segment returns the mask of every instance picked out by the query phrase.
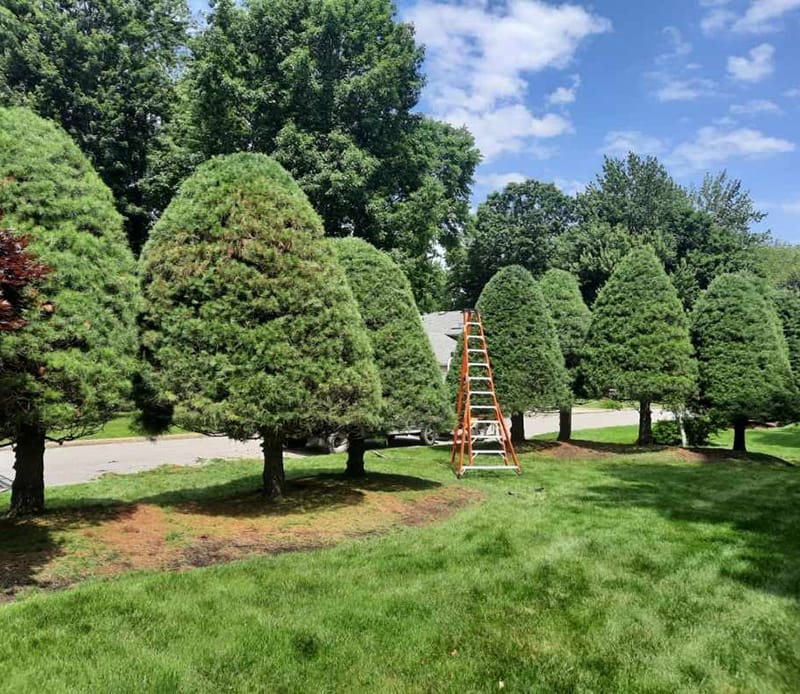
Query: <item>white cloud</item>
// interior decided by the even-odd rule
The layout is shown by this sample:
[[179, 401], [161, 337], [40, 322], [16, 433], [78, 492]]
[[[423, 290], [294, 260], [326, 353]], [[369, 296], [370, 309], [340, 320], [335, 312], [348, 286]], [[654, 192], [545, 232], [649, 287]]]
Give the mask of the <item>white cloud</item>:
[[567, 195], [574, 196], [585, 190], [586, 186], [585, 182], [577, 180], [564, 179], [559, 177], [556, 177], [553, 182], [561, 191]]
[[666, 36], [670, 46], [669, 51], [655, 58], [657, 62], [666, 62], [676, 58], [682, 58], [691, 54], [692, 50], [692, 45], [683, 39], [681, 32], [675, 26], [668, 26], [663, 29], [662, 33]]
[[527, 178], [524, 174], [517, 172], [508, 172], [506, 173], [487, 173], [476, 176], [476, 182], [481, 185], [494, 189], [502, 189], [511, 183], [517, 183], [525, 181]]
[[572, 75], [572, 87], [566, 87], [562, 86], [558, 88], [548, 96], [548, 103], [555, 105], [566, 105], [572, 103], [576, 100], [576, 93], [581, 83], [580, 75]]
[[800, 0], [752, 0], [745, 14], [733, 24], [734, 31], [749, 33], [760, 33], [779, 30], [779, 21], [785, 14], [800, 7]]
[[784, 91], [783, 95], [788, 98], [800, 98], [800, 88], [792, 88]]
[[415, 24], [418, 40], [426, 46], [426, 64], [428, 83], [424, 96], [433, 115], [456, 125], [468, 125], [487, 161], [502, 152], [536, 147], [534, 139], [553, 137], [571, 131], [571, 125], [563, 116], [550, 113], [536, 115], [525, 106], [528, 75], [551, 68], [562, 69], [570, 64], [581, 44], [590, 36], [611, 30], [611, 22], [574, 4], [550, 5], [538, 0], [507, 0], [503, 3], [474, 0], [466, 4], [457, 4], [443, 0], [421, 0], [403, 17]]
[[657, 138], [646, 135], [640, 131], [632, 130], [624, 131], [611, 131], [606, 134], [604, 143], [598, 152], [613, 156], [623, 156], [630, 152], [634, 152], [640, 155], [653, 155], [661, 153], [666, 149], [664, 142]]
[[736, 20], [737, 15], [732, 11], [718, 7], [705, 14], [701, 20], [700, 26], [704, 34], [711, 35], [726, 29]]
[[689, 78], [687, 79], [668, 79], [655, 93], [657, 99], [661, 102], [684, 101], [692, 101], [702, 97], [713, 95], [715, 92], [716, 85], [714, 81], [706, 78]]
[[694, 171], [712, 168], [731, 158], [756, 158], [795, 151], [795, 144], [784, 139], [768, 136], [755, 129], [743, 128], [728, 130], [708, 125], [698, 131], [694, 140], [680, 144], [674, 149], [666, 160], [668, 164], [681, 171]]
[[737, 80], [751, 82], [758, 82], [773, 73], [774, 69], [773, 57], [776, 49], [770, 44], [764, 43], [750, 50], [747, 56], [729, 56], [728, 61], [728, 71], [731, 77]]
[[763, 99], [754, 99], [742, 104], [735, 104], [730, 107], [730, 113], [738, 115], [747, 115], [770, 114], [778, 115], [782, 113], [780, 106], [772, 101]]

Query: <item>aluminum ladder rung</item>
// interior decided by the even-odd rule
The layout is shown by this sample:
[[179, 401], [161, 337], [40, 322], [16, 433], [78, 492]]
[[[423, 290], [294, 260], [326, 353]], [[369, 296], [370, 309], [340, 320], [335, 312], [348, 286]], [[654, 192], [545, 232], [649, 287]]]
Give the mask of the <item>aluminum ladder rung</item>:
[[467, 351], [471, 353], [479, 353], [483, 354], [487, 351], [481, 348], [471, 348], [467, 350]]
[[471, 391], [470, 395], [494, 395], [493, 391]]
[[512, 463], [507, 465], [465, 465], [461, 472], [462, 474], [468, 470], [515, 470], [516, 468]]
[[468, 336], [468, 339], [483, 339], [481, 335], [479, 334], [473, 334]]
[[495, 410], [495, 406], [493, 405], [470, 405], [470, 409], [481, 410]]
[[500, 437], [496, 435], [490, 435], [486, 436], [482, 435], [476, 435], [471, 437], [473, 442], [479, 441], [488, 442], [500, 442]]
[[499, 424], [499, 420], [494, 419], [496, 420], [473, 420], [472, 422], [472, 426], [483, 424]]
[[488, 368], [490, 366], [488, 363], [476, 362], [469, 362], [468, 365], [470, 367], [484, 367]]
[[505, 455], [505, 450], [483, 450], [477, 449], [479, 450], [473, 450], [473, 457], [479, 455]]
[[486, 377], [468, 376], [468, 380], [473, 381], [489, 381], [492, 380], [488, 377]]

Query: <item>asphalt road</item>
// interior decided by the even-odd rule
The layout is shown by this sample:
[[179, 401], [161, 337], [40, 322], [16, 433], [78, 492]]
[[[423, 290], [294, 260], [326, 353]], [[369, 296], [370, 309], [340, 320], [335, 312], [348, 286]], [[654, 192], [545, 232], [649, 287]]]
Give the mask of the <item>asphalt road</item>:
[[[211, 458], [261, 458], [259, 441], [239, 442], [220, 437], [193, 437], [166, 437], [156, 441], [138, 440], [127, 440], [91, 442], [78, 442], [47, 448], [45, 455], [45, 480], [47, 487], [89, 481], [108, 473], [126, 474], [155, 468], [165, 464], [194, 465]], [[633, 424], [637, 423], [639, 414], [634, 410], [605, 411], [574, 411], [573, 430]], [[558, 414], [541, 414], [526, 417], [526, 435], [531, 436], [558, 430]], [[13, 478], [13, 451], [7, 448], [0, 450], [0, 477]], [[653, 421], [670, 417], [669, 413], [653, 411]], [[302, 457], [300, 453], [286, 452], [288, 457]]]

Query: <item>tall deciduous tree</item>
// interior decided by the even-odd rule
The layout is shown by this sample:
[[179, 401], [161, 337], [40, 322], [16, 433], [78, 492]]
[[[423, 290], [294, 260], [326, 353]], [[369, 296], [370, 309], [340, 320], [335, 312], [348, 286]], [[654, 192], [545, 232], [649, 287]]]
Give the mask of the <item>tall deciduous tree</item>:
[[[489, 351], [497, 397], [505, 415], [511, 418], [511, 438], [516, 443], [525, 442], [524, 415], [531, 410], [552, 408], [564, 402], [567, 396], [567, 375], [555, 328], [540, 289], [530, 272], [518, 265], [501, 268], [486, 285], [478, 300], [476, 307], [482, 318]], [[457, 388], [458, 368], [451, 368], [447, 378], [453, 391]], [[452, 364], [460, 364], [462, 346], [460, 342]]]
[[128, 397], [136, 352], [135, 319], [137, 296], [134, 261], [124, 237], [121, 218], [115, 210], [111, 192], [101, 181], [83, 154], [61, 129], [22, 108], [0, 109], [0, 205], [9, 226], [30, 239], [30, 250], [51, 270], [34, 283], [39, 299], [21, 313], [27, 325], [0, 340], [0, 437], [16, 442], [15, 477], [12, 488], [11, 513], [22, 514], [42, 511], [44, 504], [43, 460], [46, 436], [66, 439], [95, 430], [108, 420]]
[[469, 133], [413, 113], [422, 86], [422, 49], [416, 45], [411, 25], [397, 21], [391, 0], [251, 0], [240, 7], [231, 0], [220, 0], [210, 16], [208, 28], [197, 40], [185, 84], [191, 118], [177, 138], [190, 142], [201, 157], [242, 150], [270, 153], [294, 176], [322, 218], [328, 236], [359, 235], [380, 249], [390, 251], [408, 274], [420, 307], [426, 311], [442, 301], [443, 282], [428, 283], [431, 273], [436, 270], [440, 245], [449, 251], [457, 246], [468, 217], [470, 186], [479, 157]]
[[743, 188], [742, 182], [738, 179], [728, 177], [727, 172], [724, 170], [716, 174], [706, 173], [702, 185], [690, 191], [690, 198], [696, 209], [709, 213], [718, 227], [740, 234], [746, 235], [750, 233], [753, 225], [761, 222], [767, 216], [764, 212], [757, 210], [749, 192]]
[[140, 259], [145, 289], [145, 310], [142, 317], [144, 350], [152, 369], [151, 383], [156, 393], [174, 409], [174, 421], [188, 429], [213, 434], [225, 434], [236, 439], [261, 438], [264, 455], [264, 493], [276, 497], [284, 492], [282, 445], [285, 438], [339, 428], [369, 429], [377, 424], [380, 401], [380, 384], [368, 337], [346, 278], [323, 238], [321, 221], [296, 183], [280, 165], [265, 155], [243, 153], [210, 159], [186, 180], [154, 229]]
[[689, 336], [689, 324], [677, 293], [652, 249], [645, 247], [633, 251], [620, 262], [599, 294], [592, 310], [592, 322], [587, 338], [581, 370], [590, 389], [597, 394], [605, 394], [613, 387], [622, 398], [639, 401], [640, 410], [638, 445], [652, 444], [651, 405], [654, 401], [681, 403], [694, 393], [696, 385], [696, 365], [692, 357], [692, 347]]
[[583, 353], [586, 338], [591, 322], [591, 312], [583, 301], [577, 279], [568, 272], [557, 269], [551, 269], [544, 274], [539, 284], [547, 307], [555, 325], [559, 343], [568, 373], [571, 392], [568, 399], [560, 404], [559, 430], [558, 441], [567, 441], [571, 438], [572, 422], [572, 398], [575, 393], [579, 373], [578, 369]]
[[467, 247], [464, 257], [455, 269], [458, 287], [456, 304], [472, 307], [486, 284], [500, 268], [511, 265], [520, 265], [538, 277], [553, 263], [557, 239], [576, 222], [575, 201], [560, 191], [554, 184], [530, 180], [520, 183], [510, 183], [503, 191], [492, 193], [479, 207], [467, 240]]
[[103, 180], [113, 191], [119, 211], [124, 215], [128, 239], [135, 250], [142, 246], [151, 221], [150, 213], [156, 202], [150, 199], [145, 184], [153, 147], [160, 129], [174, 116], [174, 72], [179, 60], [179, 49], [186, 44], [189, 14], [185, 0], [105, 0], [99, 3], [80, 0], [8, 0], [0, 10], [0, 105], [26, 105], [41, 115], [59, 122], [89, 157]]
[[[398, 265], [385, 253], [358, 238], [336, 239], [332, 246], [345, 272], [369, 334], [382, 385], [382, 405], [380, 411], [380, 425], [383, 431], [403, 430], [430, 425], [437, 431], [450, 423], [450, 410], [447, 392], [437, 360], [424, 330], [408, 279]], [[364, 431], [350, 435], [347, 465], [347, 473], [352, 475], [364, 474]]]
[[692, 334], [700, 369], [700, 396], [702, 405], [717, 419], [734, 425], [734, 451], [746, 451], [746, 428], [749, 420], [763, 421], [784, 415], [796, 396], [791, 371], [787, 346], [775, 308], [766, 295], [766, 287], [752, 276], [738, 272], [716, 278], [695, 305], [692, 322]]

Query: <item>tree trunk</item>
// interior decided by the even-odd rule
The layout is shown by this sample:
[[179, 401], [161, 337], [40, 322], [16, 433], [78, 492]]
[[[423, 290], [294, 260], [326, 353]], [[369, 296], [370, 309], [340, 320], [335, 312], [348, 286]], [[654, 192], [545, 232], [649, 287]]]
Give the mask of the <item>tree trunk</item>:
[[365, 440], [363, 436], [359, 434], [350, 434], [348, 441], [348, 454], [345, 474], [349, 477], [361, 477], [365, 475], [365, 465], [364, 461], [365, 447]]
[[734, 432], [733, 451], [742, 452], [746, 452], [746, 433], [747, 419], [739, 419], [734, 424]]
[[521, 444], [525, 443], [524, 417], [524, 413], [513, 413], [511, 416], [511, 430], [510, 432], [512, 443], [517, 444]]
[[639, 419], [639, 431], [637, 445], [642, 446], [647, 446], [652, 444], [652, 421], [651, 404], [649, 400], [640, 400]]
[[39, 514], [44, 511], [44, 478], [43, 469], [44, 465], [45, 433], [43, 429], [38, 426], [25, 427], [20, 430], [16, 440], [15, 461], [14, 465], [15, 475], [13, 482], [9, 516], [18, 516]]
[[263, 482], [263, 492], [267, 498], [281, 498], [285, 490], [285, 476], [283, 462], [283, 455], [282, 438], [272, 433], [262, 433], [262, 448], [264, 455]]
[[572, 406], [562, 406], [559, 411], [559, 431], [557, 439], [559, 441], [568, 441], [571, 439], [572, 427]]

